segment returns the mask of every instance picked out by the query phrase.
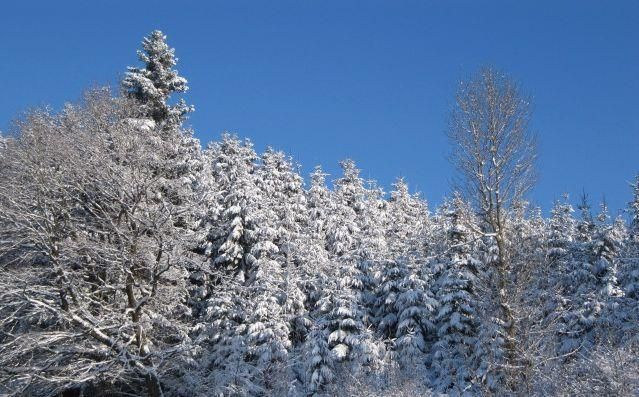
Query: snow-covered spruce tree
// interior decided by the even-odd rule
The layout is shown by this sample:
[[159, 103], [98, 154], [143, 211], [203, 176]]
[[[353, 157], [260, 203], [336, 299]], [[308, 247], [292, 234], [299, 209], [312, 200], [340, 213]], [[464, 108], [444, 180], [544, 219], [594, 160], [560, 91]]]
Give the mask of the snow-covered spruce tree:
[[9, 142], [8, 138], [4, 137], [1, 131], [0, 132], [0, 156], [2, 156], [2, 152], [7, 148]]
[[357, 265], [362, 283], [360, 290], [362, 307], [367, 311], [365, 319], [367, 326], [377, 326], [376, 292], [378, 288], [379, 278], [377, 277], [388, 262], [390, 256], [388, 252], [385, 236], [385, 230], [387, 222], [386, 215], [386, 202], [383, 198], [384, 193], [382, 189], [376, 186], [376, 182], [370, 181], [370, 187], [366, 188], [362, 210], [357, 219], [360, 231], [360, 235], [355, 252]]
[[436, 296], [439, 306], [436, 318], [437, 333], [438, 339], [433, 348], [434, 385], [437, 390], [455, 395], [471, 394], [478, 392], [474, 385], [473, 348], [477, 341], [479, 327], [477, 310], [478, 300], [477, 292], [478, 272], [482, 265], [471, 253], [470, 232], [467, 228], [469, 209], [460, 197], [456, 196], [453, 200], [451, 210], [448, 214], [451, 219], [448, 235], [449, 250], [445, 256], [441, 258], [441, 269], [436, 284]]
[[293, 169], [292, 163], [283, 153], [268, 149], [262, 156], [260, 164], [256, 172], [256, 182], [260, 190], [262, 199], [258, 204], [256, 214], [255, 244], [251, 252], [255, 256], [257, 269], [254, 281], [250, 282], [248, 289], [252, 292], [250, 300], [257, 309], [249, 320], [249, 346], [255, 346], [257, 357], [257, 365], [260, 369], [264, 387], [276, 394], [287, 393], [291, 391], [283, 388], [293, 384], [293, 378], [304, 378], [291, 372], [291, 351], [295, 341], [297, 346], [303, 342], [311, 325], [306, 312], [303, 279], [313, 275], [306, 267], [309, 253], [303, 250], [312, 249], [311, 245], [302, 233], [308, 223], [306, 201], [303, 191], [302, 179]]
[[327, 188], [325, 180], [326, 175], [318, 165], [311, 174], [311, 185], [306, 193], [309, 213], [308, 222], [304, 234], [306, 238], [304, 244], [306, 256], [301, 259], [301, 265], [304, 270], [302, 279], [302, 283], [306, 298], [306, 307], [312, 322], [312, 329], [307, 335], [303, 348], [303, 352], [306, 388], [309, 394], [321, 394], [326, 392], [335, 377], [336, 356], [330, 348], [328, 341], [331, 330], [329, 322], [334, 295], [337, 290], [337, 282], [335, 272], [336, 262], [329, 260], [329, 254], [326, 249], [327, 223], [333, 204], [332, 192]]
[[207, 291], [202, 304], [204, 309], [194, 329], [203, 352], [200, 358], [201, 381], [198, 386], [201, 393], [223, 393], [250, 394], [262, 389], [256, 381], [257, 368], [254, 364], [246, 361], [249, 354], [249, 348], [246, 340], [248, 329], [248, 316], [255, 311], [250, 302], [251, 291], [249, 285], [255, 278], [257, 267], [257, 253], [254, 249], [257, 238], [257, 216], [262, 194], [256, 183], [255, 171], [257, 156], [250, 141], [241, 141], [235, 136], [224, 134], [221, 141], [211, 144], [204, 154], [212, 175], [212, 182], [218, 191], [211, 202], [208, 214], [203, 221], [203, 226], [207, 231], [202, 250], [209, 260]]
[[313, 278], [313, 272], [308, 265], [316, 263], [316, 259], [310, 258], [309, 254], [318, 251], [317, 243], [312, 237], [307, 235], [310, 220], [309, 215], [306, 196], [303, 187], [303, 179], [293, 168], [292, 160], [282, 152], [277, 152], [269, 148], [262, 156], [261, 168], [258, 170], [259, 182], [271, 208], [274, 218], [273, 223], [276, 235], [275, 243], [279, 248], [277, 259], [282, 268], [282, 277], [278, 298], [282, 303], [286, 319], [291, 328], [291, 337], [296, 344], [302, 343], [311, 325], [306, 312], [306, 298], [305, 294], [309, 280]]
[[[606, 206], [602, 203], [602, 209], [594, 225], [583, 230], [592, 232], [579, 239], [573, 250], [574, 260], [567, 274], [564, 284], [565, 297], [569, 303], [564, 320], [567, 326], [564, 331], [563, 343], [560, 352], [564, 354], [579, 348], [590, 348], [596, 341], [598, 328], [614, 321], [612, 313], [617, 306], [619, 297], [623, 294], [618, 284], [617, 277], [617, 259], [625, 231], [622, 224], [618, 223], [610, 224]], [[582, 220], [582, 224], [588, 224], [590, 218], [587, 212], [586, 219]]]
[[557, 200], [551, 210], [551, 217], [548, 223], [546, 259], [542, 264], [542, 268], [536, 274], [534, 286], [536, 290], [535, 298], [541, 306], [544, 324], [546, 328], [553, 329], [558, 335], [564, 326], [564, 313], [568, 302], [565, 298], [564, 283], [565, 274], [571, 269], [572, 263], [573, 248], [576, 238], [576, 222], [573, 216], [574, 210], [565, 196], [563, 201]]
[[576, 227], [577, 234], [576, 237], [576, 241], [582, 243], [589, 243], [592, 239], [594, 235], [595, 231], [595, 222], [592, 215], [591, 206], [589, 202], [586, 194], [584, 193], [581, 198], [581, 201], [578, 207], [580, 214], [580, 218], [577, 222]]
[[639, 241], [639, 173], [635, 178], [633, 185], [632, 183], [633, 195], [633, 199], [630, 203], [629, 208], [631, 216], [630, 229], [629, 231], [631, 239], [635, 241]]
[[394, 184], [387, 207], [386, 239], [389, 253], [392, 258], [400, 258], [420, 254], [420, 249], [426, 242], [422, 241], [427, 228], [429, 227], [428, 222], [429, 217], [427, 204], [417, 195], [410, 195], [407, 184], [403, 178], [398, 178]]
[[302, 267], [309, 270], [310, 274], [303, 279], [303, 287], [306, 297], [306, 303], [309, 310], [314, 308], [324, 290], [323, 286], [330, 275], [327, 247], [327, 223], [332, 207], [332, 193], [326, 186], [326, 175], [320, 166], [316, 166], [310, 176], [311, 182], [310, 188], [306, 192], [308, 212], [308, 222], [303, 232], [306, 248], [301, 249], [306, 255], [306, 259], [301, 261]]
[[596, 226], [591, 246], [591, 252], [593, 256], [594, 270], [596, 276], [600, 287], [600, 293], [604, 298], [621, 296], [623, 293], [619, 286], [617, 278], [618, 257], [624, 241], [626, 233], [624, 222], [619, 218], [611, 224], [607, 205], [604, 200], [601, 205], [601, 210], [597, 218], [598, 222]]
[[574, 210], [565, 197], [564, 202], [556, 201], [551, 211], [551, 217], [549, 223], [548, 250], [547, 254], [548, 260], [549, 273], [552, 278], [549, 278], [550, 286], [559, 283], [557, 277], [569, 270], [571, 261], [570, 256], [576, 237], [576, 222], [573, 216]]
[[330, 212], [331, 198], [331, 193], [326, 184], [326, 178], [327, 174], [323, 171], [321, 166], [316, 166], [310, 176], [311, 185], [306, 193], [310, 220], [311, 230], [319, 239], [326, 240], [326, 223]]
[[165, 35], [160, 30], [155, 30], [149, 36], [144, 38], [142, 42], [142, 50], [138, 51], [139, 60], [144, 64], [144, 68], [130, 67], [122, 82], [122, 87], [128, 96], [137, 100], [142, 104], [143, 116], [152, 119], [155, 123], [172, 125], [180, 124], [187, 113], [193, 110], [192, 106], [186, 105], [183, 99], [173, 106], [168, 102], [173, 93], [182, 93], [188, 90], [187, 80], [179, 75], [174, 68], [177, 62], [173, 49], [168, 46]]
[[379, 335], [383, 336], [390, 343], [389, 347], [395, 351], [394, 355], [403, 367], [415, 366], [423, 362], [430, 342], [435, 334], [433, 322], [436, 303], [430, 291], [430, 276], [426, 271], [423, 258], [424, 242], [429, 226], [427, 206], [420, 198], [409, 194], [407, 185], [401, 177], [395, 183], [386, 210], [385, 236], [389, 259], [382, 263], [376, 272], [378, 281], [377, 296], [375, 307], [375, 324]]
[[624, 251], [624, 255], [621, 277], [624, 291], [627, 298], [635, 301], [639, 300], [639, 174], [631, 186], [633, 190], [633, 199], [629, 204], [628, 210], [631, 218], [628, 232], [628, 236]]
[[259, 189], [256, 184], [255, 167], [257, 156], [250, 141], [241, 141], [236, 137], [228, 134], [224, 134], [221, 141], [212, 143], [205, 153], [205, 159], [210, 163], [214, 181], [219, 192], [218, 201], [207, 219], [210, 228], [205, 243], [205, 254], [210, 257], [215, 268], [224, 269], [232, 273], [242, 284], [249, 278], [255, 259], [250, 253], [254, 240], [255, 228], [254, 214], [257, 204], [261, 198]]
[[[438, 302], [430, 291], [428, 283], [432, 281], [423, 266], [415, 265], [403, 265], [408, 268], [399, 286], [399, 291], [395, 300], [395, 309], [397, 313], [397, 327], [395, 335], [394, 349], [397, 353], [397, 358], [403, 369], [414, 370], [417, 374], [422, 364], [426, 362], [427, 355], [430, 351], [431, 346], [436, 337], [435, 315], [438, 308]], [[411, 271], [410, 269], [424, 269], [424, 270]]]
[[591, 243], [592, 262], [596, 280], [599, 298], [603, 309], [597, 325], [597, 340], [601, 339], [601, 336], [613, 339], [619, 336], [619, 330], [626, 314], [619, 310], [622, 300], [623, 292], [618, 279], [618, 272], [620, 257], [627, 234], [626, 225], [620, 217], [611, 223], [607, 206], [604, 200], [601, 205], [601, 210], [597, 217], [597, 223], [593, 239]]
[[[372, 323], [375, 287], [375, 263], [385, 257], [385, 244], [383, 232], [384, 218], [383, 204], [381, 198], [383, 192], [374, 186], [368, 189], [364, 187], [364, 182], [360, 175], [360, 171], [352, 160], [348, 159], [340, 163], [343, 175], [334, 182], [335, 189], [334, 193], [336, 214], [343, 214], [347, 217], [351, 217], [354, 224], [352, 238], [352, 248], [350, 252], [341, 255], [342, 268], [353, 281], [352, 286], [357, 290], [360, 307], [364, 314], [363, 320], [365, 326]], [[344, 225], [350, 230], [350, 226]]]
[[332, 196], [329, 213], [326, 222], [326, 248], [334, 257], [348, 257], [352, 259], [354, 250], [357, 246], [357, 240], [360, 235], [360, 231], [357, 217], [362, 211], [364, 196], [364, 188], [362, 179], [359, 176], [359, 171], [352, 160], [346, 160], [340, 163], [343, 169], [343, 176], [334, 181], [335, 191]]
[[306, 375], [305, 383], [306, 389], [310, 395], [321, 395], [326, 392], [331, 383], [335, 377], [335, 370], [336, 358], [334, 352], [330, 349], [327, 332], [330, 328], [320, 320], [315, 324], [315, 328], [309, 333], [304, 346], [304, 364]]
[[389, 343], [393, 340], [397, 332], [398, 316], [397, 308], [396, 308], [398, 296], [401, 292], [401, 285], [404, 279], [408, 277], [408, 270], [402, 258], [398, 260], [387, 260], [382, 263], [376, 275], [379, 284], [376, 292], [375, 313], [377, 334]]
[[623, 333], [623, 341], [629, 341], [636, 340], [639, 330], [636, 325], [639, 323], [639, 174], [631, 186], [633, 190], [633, 199], [629, 204], [628, 210], [630, 217], [630, 222], [628, 232], [620, 256], [620, 275], [619, 280], [624, 292], [624, 296], [621, 307], [617, 311], [617, 316], [620, 320], [621, 329]]
[[363, 289], [369, 284], [370, 274], [362, 272], [356, 251], [360, 241], [361, 231], [358, 224], [358, 215], [363, 209], [364, 187], [358, 171], [351, 160], [342, 162], [344, 176], [335, 181], [336, 188], [327, 222], [327, 247], [329, 258], [338, 268], [330, 288], [334, 291], [331, 295], [324, 297], [321, 304], [325, 311], [325, 322], [327, 329], [329, 345], [337, 361], [351, 361], [357, 363], [369, 363], [374, 357], [375, 349], [372, 343], [372, 336], [366, 325], [368, 310], [363, 304], [363, 294], [371, 293]]

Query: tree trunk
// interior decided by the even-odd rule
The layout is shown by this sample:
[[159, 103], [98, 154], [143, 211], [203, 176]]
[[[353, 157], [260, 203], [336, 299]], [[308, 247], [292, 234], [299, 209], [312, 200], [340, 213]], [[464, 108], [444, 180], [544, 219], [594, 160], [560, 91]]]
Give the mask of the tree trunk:
[[148, 372], [146, 376], [146, 381], [148, 392], [148, 397], [163, 397], [164, 395], [162, 390], [161, 383], [155, 372]]

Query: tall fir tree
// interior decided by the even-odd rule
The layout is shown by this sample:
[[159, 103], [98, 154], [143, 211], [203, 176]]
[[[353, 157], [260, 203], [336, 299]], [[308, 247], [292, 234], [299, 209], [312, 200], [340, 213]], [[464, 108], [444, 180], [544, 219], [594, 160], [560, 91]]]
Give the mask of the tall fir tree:
[[439, 306], [436, 318], [438, 340], [433, 347], [433, 367], [435, 371], [435, 385], [437, 390], [455, 395], [469, 395], [473, 393], [473, 379], [474, 375], [473, 360], [473, 347], [476, 343], [479, 329], [478, 316], [478, 298], [477, 294], [478, 272], [482, 265], [479, 260], [473, 257], [470, 242], [470, 232], [468, 228], [468, 207], [458, 195], [453, 200], [449, 214], [451, 220], [448, 235], [449, 250], [442, 260], [441, 270], [437, 282], [437, 291], [436, 296]]
[[172, 94], [186, 92], [188, 89], [187, 80], [179, 75], [174, 68], [178, 60], [175, 56], [175, 50], [169, 47], [166, 41], [166, 37], [160, 30], [156, 30], [142, 40], [142, 50], [138, 51], [139, 60], [144, 64], [144, 68], [130, 67], [122, 82], [122, 86], [125, 91], [126, 95], [137, 100], [142, 104], [143, 116], [152, 119], [155, 123], [173, 125], [181, 123], [186, 114], [192, 111], [193, 107], [186, 104], [182, 98], [175, 106], [168, 103]]

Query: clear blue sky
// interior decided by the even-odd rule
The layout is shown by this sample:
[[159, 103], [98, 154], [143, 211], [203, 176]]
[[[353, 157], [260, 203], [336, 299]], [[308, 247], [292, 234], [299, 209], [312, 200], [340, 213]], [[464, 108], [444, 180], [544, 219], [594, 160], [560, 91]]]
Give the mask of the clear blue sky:
[[227, 130], [252, 139], [260, 151], [268, 144], [290, 153], [308, 171], [319, 162], [336, 177], [338, 160], [351, 156], [367, 176], [387, 186], [401, 174], [434, 205], [447, 193], [452, 170], [446, 159], [448, 147], [444, 132], [457, 81], [484, 65], [494, 65], [515, 77], [534, 100], [533, 127], [540, 137], [539, 182], [530, 199], [546, 208], [565, 191], [575, 200], [584, 188], [596, 203], [604, 193], [614, 211], [621, 209], [632, 195], [628, 184], [639, 170], [639, 1], [262, 1], [19, 1], [2, 2], [0, 21], [0, 130], [7, 130], [11, 121], [27, 108], [48, 103], [58, 109], [64, 101], [77, 99], [86, 87], [116, 82], [128, 65], [137, 64], [135, 52], [143, 36], [156, 28], [164, 31], [180, 59], [179, 70], [189, 80], [191, 88], [186, 99], [198, 109], [189, 120], [204, 144]]

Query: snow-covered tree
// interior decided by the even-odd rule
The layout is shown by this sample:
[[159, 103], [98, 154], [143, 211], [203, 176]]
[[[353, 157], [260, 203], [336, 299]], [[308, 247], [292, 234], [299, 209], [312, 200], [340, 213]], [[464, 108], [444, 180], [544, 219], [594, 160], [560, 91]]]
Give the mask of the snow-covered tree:
[[255, 164], [257, 156], [250, 141], [242, 141], [231, 135], [226, 134], [222, 137], [222, 141], [213, 143], [205, 153], [206, 159], [211, 165], [211, 169], [219, 194], [218, 202], [211, 208], [207, 221], [211, 225], [207, 238], [205, 252], [212, 260], [214, 266], [233, 271], [243, 283], [249, 276], [248, 272], [252, 269], [255, 258], [250, 252], [254, 239], [255, 228], [254, 221], [256, 204], [260, 199], [260, 193], [255, 180]]
[[630, 235], [635, 241], [639, 241], [639, 175], [636, 175], [635, 181], [632, 185], [633, 193], [633, 199], [630, 203], [630, 212], [631, 216], [630, 229]]
[[[560, 282], [562, 298], [557, 310], [559, 325], [559, 353], [568, 357], [572, 354], [591, 342], [593, 336], [592, 332], [603, 308], [598, 291], [592, 248], [595, 243], [591, 241], [591, 236], [583, 235], [578, 239], [579, 233], [575, 233], [574, 242], [568, 247], [562, 262], [564, 268], [560, 269], [562, 277]], [[555, 252], [559, 254], [564, 248], [556, 248], [551, 240], [551, 261]], [[561, 238], [569, 238], [569, 233]], [[581, 226], [585, 223], [582, 219]]]
[[168, 103], [172, 94], [186, 92], [188, 89], [187, 80], [179, 75], [174, 68], [178, 60], [175, 56], [174, 49], [169, 47], [166, 41], [166, 37], [160, 30], [154, 30], [149, 36], [144, 38], [142, 42], [142, 50], [138, 51], [139, 60], [144, 64], [144, 68], [130, 67], [122, 82], [122, 86], [128, 96], [139, 101], [143, 110], [143, 116], [151, 119], [157, 123], [170, 125], [179, 124], [187, 113], [193, 110], [192, 106], [186, 105], [183, 99], [173, 106]]
[[401, 292], [401, 285], [404, 279], [408, 277], [408, 270], [401, 260], [395, 261], [386, 261], [382, 263], [376, 278], [379, 280], [379, 284], [375, 304], [375, 314], [377, 326], [377, 332], [385, 339], [392, 340], [397, 332], [398, 316], [398, 312], [396, 307], [398, 296]]
[[619, 286], [617, 278], [618, 257], [625, 239], [626, 230], [623, 221], [620, 219], [611, 224], [607, 206], [604, 201], [601, 205], [601, 210], [597, 218], [598, 221], [593, 238], [589, 248], [592, 256], [593, 267], [600, 289], [600, 294], [606, 299], [609, 297], [620, 297], [623, 293]]
[[8, 138], [4, 137], [1, 131], [0, 132], [0, 156], [2, 155], [2, 151], [8, 146]]
[[396, 258], [404, 257], [417, 254], [422, 246], [427, 243], [422, 240], [428, 226], [428, 209], [426, 203], [417, 195], [412, 195], [409, 193], [408, 186], [403, 178], [399, 178], [393, 185], [393, 189], [390, 194], [387, 211], [386, 240], [391, 257]]
[[305, 368], [307, 375], [306, 383], [308, 391], [313, 395], [316, 394], [321, 395], [335, 378], [335, 354], [329, 349], [328, 336], [326, 333], [327, 328], [320, 324], [315, 329], [311, 331], [304, 346], [305, 350]]
[[436, 318], [438, 340], [433, 347], [433, 367], [435, 371], [435, 384], [437, 389], [454, 394], [469, 394], [473, 392], [472, 388], [474, 372], [472, 365], [473, 347], [477, 341], [479, 328], [477, 308], [478, 298], [477, 293], [478, 273], [481, 267], [481, 262], [472, 256], [470, 242], [470, 232], [467, 227], [469, 220], [467, 216], [469, 210], [460, 197], [456, 196], [452, 203], [451, 210], [448, 214], [451, 220], [448, 236], [449, 251], [442, 259], [441, 269], [437, 282], [436, 296], [439, 306]]
[[628, 237], [624, 252], [624, 256], [622, 270], [622, 282], [625, 294], [629, 299], [639, 300], [639, 174], [632, 185], [633, 193], [633, 199], [629, 204], [629, 211], [631, 219], [628, 232]]
[[13, 328], [11, 340], [12, 352], [4, 350], [2, 368], [23, 368], [27, 365], [38, 369], [30, 374], [18, 370], [9, 382], [22, 393], [34, 394], [104, 384], [108, 387], [140, 387], [151, 395], [161, 395], [163, 390], [178, 387], [176, 368], [186, 365], [191, 344], [187, 325], [185, 252], [181, 237], [189, 236], [175, 224], [183, 211], [168, 197], [161, 194], [165, 182], [157, 176], [158, 169], [151, 165], [167, 153], [159, 149], [153, 138], [142, 134], [125, 121], [138, 112], [137, 104], [111, 97], [104, 89], [88, 94], [84, 104], [67, 106], [59, 115], [35, 112], [21, 124], [19, 137], [9, 153], [0, 188], [3, 224], [12, 226], [3, 230], [1, 257], [8, 260], [2, 295], [3, 307], [15, 313], [3, 317], [3, 329]]
[[[399, 284], [399, 292], [395, 300], [395, 307], [397, 314], [397, 326], [395, 337], [394, 347], [397, 353], [399, 362], [406, 368], [413, 366], [419, 366], [425, 362], [425, 358], [436, 336], [435, 315], [438, 308], [438, 302], [432, 294], [428, 284], [432, 281], [429, 274], [424, 271], [418, 272], [412, 272], [408, 270]], [[406, 266], [410, 269], [414, 266]]]

